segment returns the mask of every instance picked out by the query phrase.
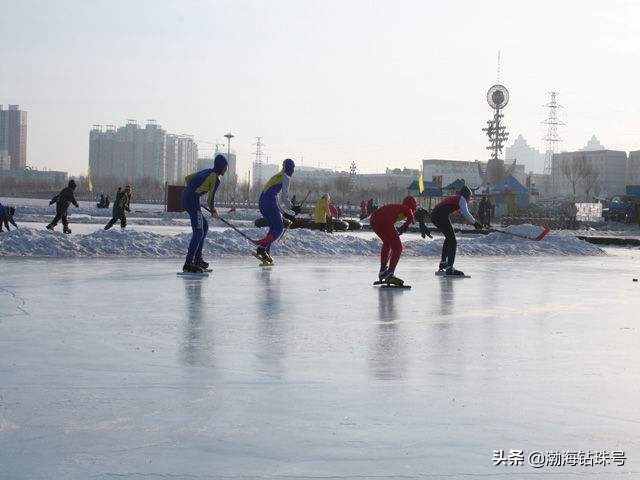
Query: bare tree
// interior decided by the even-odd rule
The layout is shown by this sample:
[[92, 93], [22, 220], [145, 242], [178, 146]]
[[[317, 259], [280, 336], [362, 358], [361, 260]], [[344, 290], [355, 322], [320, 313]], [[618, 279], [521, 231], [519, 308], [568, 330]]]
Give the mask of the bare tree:
[[572, 157], [564, 160], [561, 166], [561, 171], [563, 175], [569, 182], [572, 188], [573, 199], [575, 202], [576, 196], [576, 189], [577, 185], [583, 182], [585, 178], [593, 175], [594, 169], [592, 165], [587, 159], [585, 153], [580, 154], [582, 155]]
[[588, 202], [592, 194], [597, 195], [600, 190], [600, 171], [593, 166], [591, 162], [588, 162], [588, 168], [583, 177], [581, 182], [584, 189], [585, 195], [585, 200]]

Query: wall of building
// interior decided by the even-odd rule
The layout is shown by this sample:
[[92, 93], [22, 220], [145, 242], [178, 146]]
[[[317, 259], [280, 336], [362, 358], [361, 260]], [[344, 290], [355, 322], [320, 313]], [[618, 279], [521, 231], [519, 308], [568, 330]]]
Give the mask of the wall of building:
[[[562, 165], [573, 160], [590, 162], [593, 167], [599, 172], [598, 185], [591, 195], [611, 196], [624, 194], [627, 181], [627, 155], [625, 151], [601, 150], [599, 151], [584, 151], [564, 152], [553, 155], [551, 179], [553, 192], [556, 195], [567, 196], [573, 193], [571, 182], [562, 172]], [[583, 197], [586, 192], [582, 182], [578, 182], [576, 189], [576, 197]]]
[[11, 166], [10, 161], [10, 157], [7, 150], [0, 150], [0, 170], [9, 170]]
[[[478, 161], [463, 161], [435, 159], [427, 159], [423, 161], [423, 175], [425, 181], [435, 181], [438, 177], [442, 177], [442, 185], [443, 187], [453, 182], [458, 179], [464, 179], [467, 185], [473, 188], [480, 186], [482, 182], [478, 170]], [[485, 163], [484, 168], [487, 168]]]

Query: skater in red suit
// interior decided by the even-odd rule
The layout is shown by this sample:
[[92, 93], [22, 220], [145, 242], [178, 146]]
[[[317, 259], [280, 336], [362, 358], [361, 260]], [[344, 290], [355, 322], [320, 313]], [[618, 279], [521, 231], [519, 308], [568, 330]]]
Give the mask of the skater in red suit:
[[[402, 243], [400, 239], [400, 235], [407, 231], [408, 227], [414, 222], [414, 214], [417, 208], [416, 200], [411, 196], [407, 196], [401, 204], [388, 204], [375, 210], [371, 216], [370, 225], [374, 231], [383, 242], [381, 252], [381, 265], [379, 275], [379, 281], [384, 282], [402, 285], [403, 281], [397, 278], [394, 273], [402, 252]], [[405, 220], [404, 224], [396, 230], [395, 223]]]

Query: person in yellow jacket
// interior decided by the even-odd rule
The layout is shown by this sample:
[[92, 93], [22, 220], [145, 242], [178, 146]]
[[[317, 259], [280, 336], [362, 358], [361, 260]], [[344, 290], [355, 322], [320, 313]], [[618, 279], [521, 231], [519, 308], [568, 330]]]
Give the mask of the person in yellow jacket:
[[[324, 194], [319, 200], [316, 204], [313, 212], [314, 222], [317, 228], [323, 231], [331, 231], [331, 212], [329, 207], [329, 203], [330, 199], [329, 194]], [[329, 225], [329, 228], [326, 227]]]

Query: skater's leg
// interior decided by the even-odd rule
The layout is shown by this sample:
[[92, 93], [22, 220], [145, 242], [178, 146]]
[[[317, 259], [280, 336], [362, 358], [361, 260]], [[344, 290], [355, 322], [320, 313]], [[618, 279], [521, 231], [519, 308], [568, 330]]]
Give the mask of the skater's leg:
[[49, 225], [52, 227], [55, 227], [60, 220], [61, 218], [61, 214], [57, 212], [54, 218], [50, 223]]
[[104, 228], [105, 230], [109, 230], [116, 222], [117, 221], [117, 217], [113, 217], [115, 218], [110, 219], [107, 224], [106, 224]]
[[403, 250], [402, 243], [398, 234], [394, 232], [395, 234], [391, 244], [391, 254], [389, 266], [389, 271], [393, 273], [400, 259]]
[[63, 230], [69, 230], [69, 226], [68, 221], [67, 212], [65, 212], [61, 215], [61, 219], [63, 226]]
[[200, 241], [195, 255], [195, 259], [198, 260], [202, 260], [202, 252], [204, 244], [205, 244], [206, 236], [208, 232], [208, 224], [207, 220], [203, 217], [202, 219], [203, 223], [203, 228], [201, 232]]
[[125, 228], [127, 225], [127, 221], [126, 214], [127, 213], [123, 212], [122, 213], [120, 216], [120, 222], [121, 228]]
[[[446, 258], [444, 259], [449, 267], [453, 267], [455, 260], [456, 253], [457, 247], [457, 241], [453, 227], [449, 219], [442, 229], [442, 232], [445, 236], [445, 242], [443, 245], [443, 254]], [[444, 250], [446, 245], [446, 251]]]
[[259, 245], [264, 246], [268, 253], [273, 242], [274, 242], [282, 235], [284, 228], [282, 217], [275, 197], [272, 199], [267, 199], [261, 198], [260, 203], [260, 210], [264, 217], [268, 221], [269, 227], [267, 235], [262, 239], [258, 241]]

